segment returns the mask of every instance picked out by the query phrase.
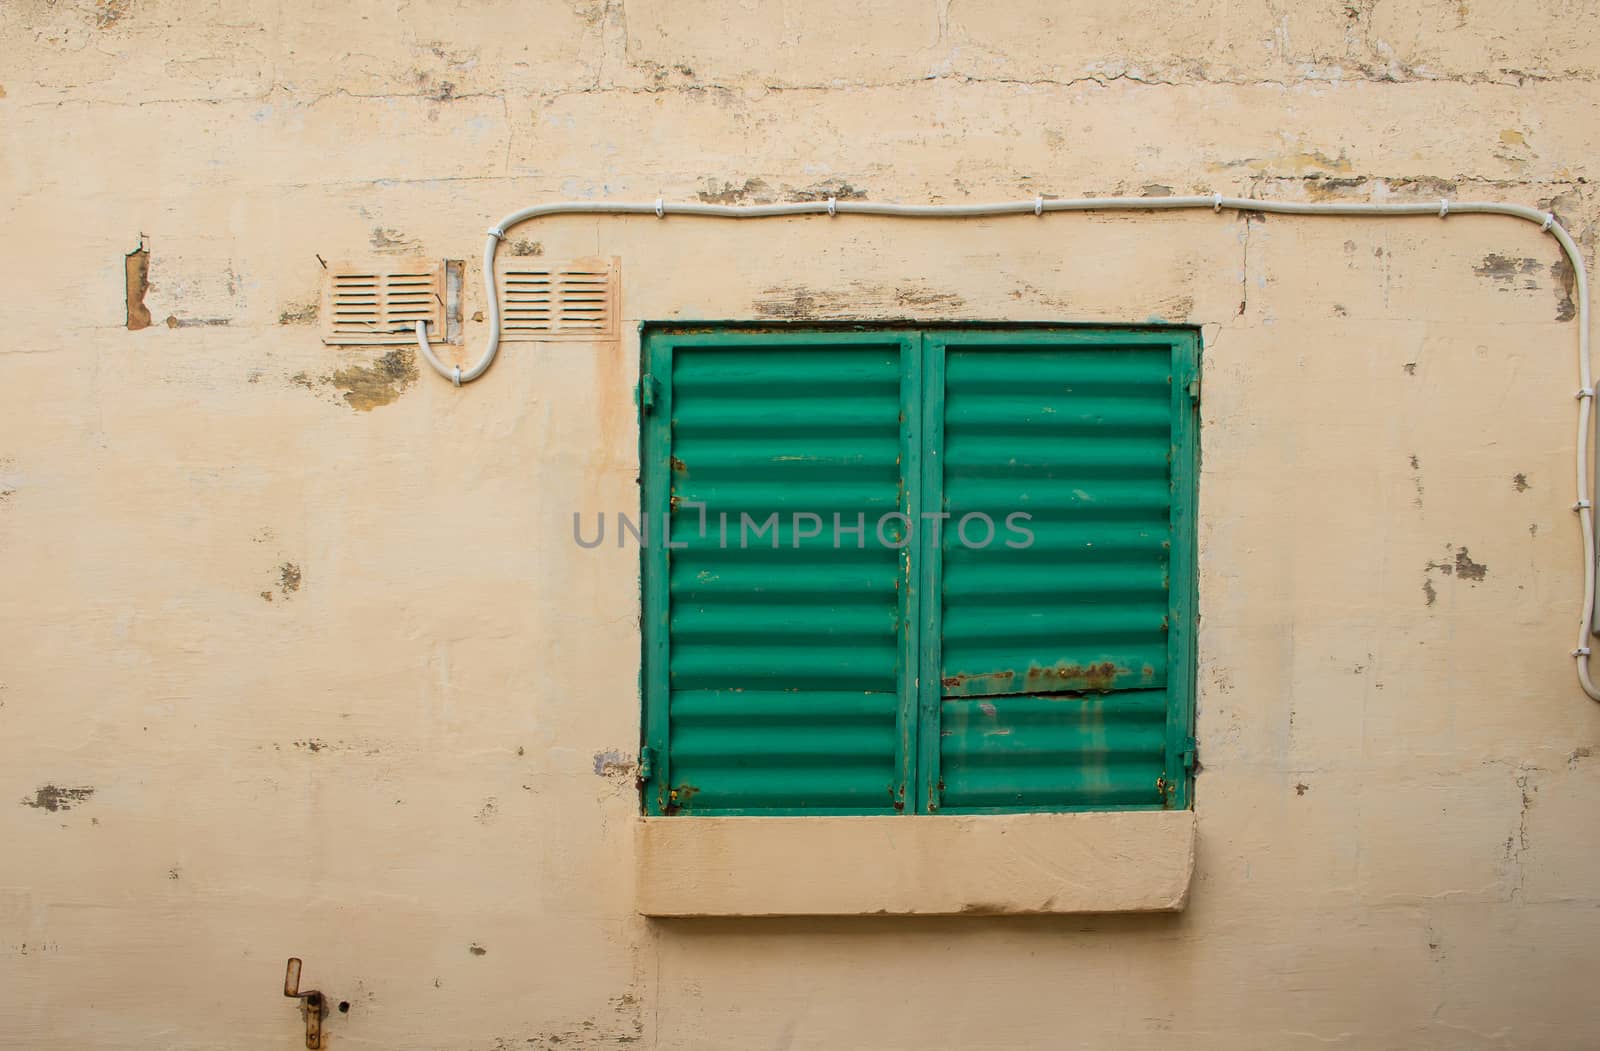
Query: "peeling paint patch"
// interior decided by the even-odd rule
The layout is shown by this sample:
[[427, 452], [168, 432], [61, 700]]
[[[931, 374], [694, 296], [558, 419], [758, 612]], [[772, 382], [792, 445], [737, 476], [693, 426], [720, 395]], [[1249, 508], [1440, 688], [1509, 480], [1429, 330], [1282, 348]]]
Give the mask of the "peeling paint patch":
[[1481, 582], [1486, 578], [1489, 566], [1473, 561], [1467, 548], [1463, 546], [1457, 548], [1452, 557], [1446, 561], [1431, 561], [1425, 564], [1423, 589], [1428, 605], [1434, 605], [1437, 595], [1429, 575], [1436, 572], [1446, 576], [1451, 576], [1474, 583]]
[[141, 238], [140, 246], [125, 255], [126, 317], [126, 328], [131, 331], [143, 330], [151, 325], [152, 317], [143, 300], [148, 292], [149, 252], [144, 246]]
[[487, 949], [477, 942], [470, 944], [468, 950], [472, 955], [480, 957], [486, 955]]
[[593, 753], [593, 771], [597, 776], [617, 780], [632, 780], [637, 765], [621, 751], [614, 749]]
[[381, 227], [373, 227], [369, 241], [372, 247], [381, 252], [408, 254], [420, 252], [422, 247], [420, 241], [408, 237], [396, 229]]
[[182, 319], [170, 314], [165, 320], [165, 325], [170, 329], [197, 327], [224, 327], [231, 324], [231, 319], [225, 318], [186, 318]]
[[519, 239], [512, 242], [508, 249], [510, 256], [525, 257], [540, 256], [544, 254], [544, 247], [542, 242]]
[[791, 320], [849, 314], [853, 317], [885, 317], [902, 316], [908, 311], [946, 314], [959, 311], [966, 302], [957, 292], [918, 285], [886, 286], [857, 283], [842, 290], [814, 290], [804, 286], [776, 286], [765, 289], [753, 304], [756, 314], [766, 318]]
[[1564, 256], [1550, 265], [1550, 272], [1556, 283], [1557, 309], [1555, 320], [1559, 322], [1568, 322], [1573, 320], [1576, 314], [1576, 308], [1574, 299], [1575, 283], [1574, 275], [1569, 261]]
[[393, 403], [419, 376], [413, 350], [397, 349], [385, 354], [370, 366], [357, 365], [335, 371], [328, 381], [345, 391], [344, 400], [356, 411], [370, 411], [377, 407]]
[[1488, 570], [1487, 565], [1475, 562], [1470, 559], [1467, 548], [1461, 546], [1456, 553], [1455, 562], [1456, 575], [1460, 578], [1475, 581], [1480, 581], [1484, 579]]
[[286, 598], [301, 588], [303, 580], [303, 574], [298, 564], [285, 562], [279, 566], [279, 577], [278, 588], [281, 594]]
[[94, 16], [96, 28], [103, 29], [109, 28], [126, 16], [128, 8], [129, 0], [98, 0], [94, 12]]
[[797, 202], [822, 201], [832, 198], [839, 200], [852, 200], [867, 199], [868, 193], [865, 189], [859, 188], [844, 180], [835, 178], [821, 181], [806, 187], [788, 190], [787, 196], [789, 200]]
[[287, 305], [279, 312], [278, 325], [301, 325], [315, 323], [319, 316], [320, 304], [315, 301], [304, 304], [293, 304]]
[[747, 202], [764, 203], [774, 199], [768, 184], [763, 179], [751, 177], [745, 180], [741, 185], [725, 182], [720, 184], [714, 179], [707, 179], [707, 189], [698, 193], [699, 200], [705, 203], [730, 205]]
[[20, 805], [41, 809], [51, 812], [67, 811], [88, 800], [97, 790], [93, 787], [62, 787], [54, 785], [45, 785], [36, 790], [31, 798], [26, 796], [21, 799]]
[[1533, 275], [1544, 271], [1544, 265], [1537, 259], [1529, 257], [1513, 258], [1497, 253], [1488, 253], [1480, 263], [1474, 265], [1473, 272], [1478, 276], [1493, 280], [1503, 290], [1521, 289], [1534, 290], [1540, 287]]

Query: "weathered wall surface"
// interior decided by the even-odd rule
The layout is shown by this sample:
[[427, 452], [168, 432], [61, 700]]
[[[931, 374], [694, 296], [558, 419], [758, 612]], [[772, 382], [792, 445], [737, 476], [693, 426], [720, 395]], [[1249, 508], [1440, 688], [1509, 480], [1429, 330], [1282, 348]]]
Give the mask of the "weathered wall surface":
[[[628, 1], [264, 4], [230, 0], [12, 0], [0, 7], [0, 391], [0, 843], [0, 1044], [21, 1048], [294, 1048], [300, 1021], [278, 988], [285, 956], [305, 958], [305, 982], [352, 1006], [328, 1021], [330, 1048], [508, 1048], [1589, 1047], [1595, 1040], [1600, 709], [1577, 692], [1566, 656], [1581, 582], [1571, 496], [1575, 322], [1554, 243], [1528, 225], [1483, 217], [1387, 222], [1194, 215], [1025, 218], [937, 226], [839, 218], [735, 226], [685, 220], [557, 220], [515, 230], [513, 252], [621, 255], [628, 332], [639, 318], [873, 317], [1192, 321], [1205, 334], [1197, 873], [1188, 912], [1154, 918], [646, 922], [635, 915], [631, 852], [638, 714], [635, 552], [573, 548], [570, 512], [634, 507], [636, 336], [611, 345], [512, 344], [484, 380], [458, 392], [400, 353], [325, 349], [314, 318], [323, 258], [416, 254], [467, 259], [467, 316], [481, 306], [480, 232], [513, 206], [569, 196], [757, 201], [831, 194], [907, 202], [1215, 190], [1299, 199], [1479, 197], [1549, 205], [1592, 248], [1600, 38], [1594, 0], [1162, 3], [899, 0], [879, 5]], [[143, 301], [125, 296], [126, 253], [149, 249]]]

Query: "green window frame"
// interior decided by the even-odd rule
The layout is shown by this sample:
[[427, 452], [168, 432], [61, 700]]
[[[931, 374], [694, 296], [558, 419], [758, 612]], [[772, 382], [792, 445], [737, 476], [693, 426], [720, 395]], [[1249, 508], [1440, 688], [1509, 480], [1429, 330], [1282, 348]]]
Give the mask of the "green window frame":
[[642, 802], [647, 815], [929, 814], [1189, 808], [1192, 799], [1196, 504], [1200, 338], [1194, 328], [1033, 325], [770, 327], [730, 324], [641, 328]]

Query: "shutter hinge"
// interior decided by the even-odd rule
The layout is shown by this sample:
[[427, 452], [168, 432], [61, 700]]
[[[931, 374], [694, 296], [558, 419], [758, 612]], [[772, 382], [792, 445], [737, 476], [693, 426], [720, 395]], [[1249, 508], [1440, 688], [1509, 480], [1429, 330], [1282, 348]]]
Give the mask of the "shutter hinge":
[[1192, 404], [1199, 404], [1201, 397], [1201, 378], [1197, 376], [1187, 384], [1187, 391]]
[[1192, 736], [1185, 738], [1180, 756], [1183, 768], [1187, 771], [1193, 771], [1197, 765], [1197, 740]]
[[657, 384], [653, 377], [647, 373], [641, 377], [636, 395], [636, 400], [641, 416], [650, 415], [655, 408], [657, 392]]

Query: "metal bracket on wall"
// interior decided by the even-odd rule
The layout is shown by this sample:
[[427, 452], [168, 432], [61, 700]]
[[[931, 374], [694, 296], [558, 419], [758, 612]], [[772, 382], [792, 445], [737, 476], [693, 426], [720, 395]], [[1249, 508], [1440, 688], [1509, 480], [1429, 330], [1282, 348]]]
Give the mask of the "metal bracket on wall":
[[300, 991], [299, 987], [302, 965], [301, 958], [289, 958], [287, 962], [284, 989], [284, 996], [303, 1001], [302, 1008], [306, 1024], [306, 1047], [312, 1051], [319, 1051], [322, 1045], [322, 1019], [326, 1011], [326, 1002], [322, 992], [315, 990]]

